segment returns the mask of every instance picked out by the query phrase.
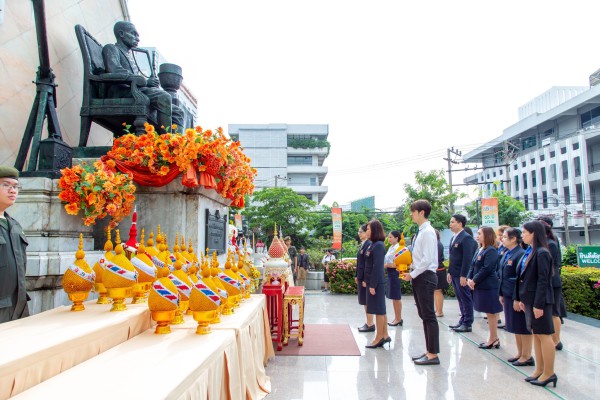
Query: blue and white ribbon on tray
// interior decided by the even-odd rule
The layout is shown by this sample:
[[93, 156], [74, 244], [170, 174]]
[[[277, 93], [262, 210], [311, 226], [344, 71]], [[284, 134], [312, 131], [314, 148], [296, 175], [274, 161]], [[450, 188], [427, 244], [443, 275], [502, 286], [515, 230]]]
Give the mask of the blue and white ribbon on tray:
[[168, 277], [170, 279], [180, 292], [184, 294], [185, 296], [189, 298], [191, 293], [192, 288], [173, 274], [169, 274]]
[[148, 275], [152, 277], [156, 277], [156, 268], [147, 264], [139, 258], [135, 257], [131, 259], [131, 263], [135, 266], [134, 267]]
[[105, 270], [131, 281], [137, 282], [137, 271], [130, 271], [109, 261], [105, 261], [104, 266]]
[[153, 288], [156, 292], [158, 294], [163, 298], [171, 302], [176, 305], [180, 304], [179, 303], [178, 293], [174, 293], [164, 286], [162, 284], [159, 279], [153, 283]]
[[91, 274], [85, 271], [80, 267], [74, 264], [70, 264], [67, 269], [71, 270], [74, 273], [84, 279], [92, 283], [96, 282], [95, 281], [95, 272], [92, 270]]
[[218, 276], [219, 279], [223, 282], [237, 289], [240, 289], [239, 282], [228, 276], [223, 273], [219, 273]]
[[212, 290], [206, 285], [204, 283], [200, 278], [193, 286], [192, 290], [196, 290], [199, 291], [205, 296], [218, 306], [222, 303], [219, 296]]
[[151, 259], [151, 260], [157, 268], [161, 269], [164, 268], [165, 264], [164, 262], [160, 260], [155, 256], [154, 255]]

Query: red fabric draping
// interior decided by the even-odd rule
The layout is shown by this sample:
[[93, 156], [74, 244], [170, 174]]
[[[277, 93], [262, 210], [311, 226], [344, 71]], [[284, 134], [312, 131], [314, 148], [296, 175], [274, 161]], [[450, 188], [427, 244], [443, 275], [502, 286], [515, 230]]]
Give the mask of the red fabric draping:
[[213, 189], [217, 187], [216, 181], [214, 176], [204, 171], [200, 172], [200, 179], [199, 183], [207, 189]]
[[191, 166], [189, 166], [186, 172], [182, 177], [182, 184], [185, 186], [192, 188], [198, 186], [198, 182], [196, 170]]
[[157, 187], [161, 187], [166, 185], [176, 178], [180, 172], [177, 165], [173, 164], [169, 166], [169, 171], [166, 175], [162, 176], [154, 174], [147, 167], [137, 166], [129, 166], [122, 162], [108, 156], [104, 156], [108, 159], [109, 158], [113, 160], [118, 170], [124, 173], [130, 173], [133, 177], [133, 181], [143, 186]]

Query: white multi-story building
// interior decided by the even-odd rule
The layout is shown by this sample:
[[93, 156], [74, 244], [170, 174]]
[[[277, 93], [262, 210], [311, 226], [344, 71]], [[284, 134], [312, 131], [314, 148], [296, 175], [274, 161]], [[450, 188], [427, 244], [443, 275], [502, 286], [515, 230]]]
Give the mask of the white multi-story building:
[[526, 208], [536, 215], [545, 215], [553, 218], [555, 228], [564, 235], [565, 227], [564, 215], [566, 210], [570, 241], [576, 243], [584, 243], [584, 214], [586, 218], [592, 243], [600, 240], [600, 185], [600, 85], [590, 87], [555, 87], [519, 108], [519, 121], [504, 130], [502, 135], [464, 156], [464, 161], [468, 163], [482, 163], [483, 171], [467, 178], [464, 182], [478, 185], [483, 197], [489, 197], [494, 190], [506, 190], [511, 196], [524, 202]]
[[324, 124], [230, 124], [228, 128], [229, 134], [233, 140], [239, 140], [246, 154], [251, 160], [251, 165], [258, 170], [255, 182], [257, 189], [268, 187], [288, 187], [314, 201], [320, 203], [329, 189], [321, 185], [329, 169], [323, 164], [329, 152], [329, 145], [327, 141], [329, 126]]

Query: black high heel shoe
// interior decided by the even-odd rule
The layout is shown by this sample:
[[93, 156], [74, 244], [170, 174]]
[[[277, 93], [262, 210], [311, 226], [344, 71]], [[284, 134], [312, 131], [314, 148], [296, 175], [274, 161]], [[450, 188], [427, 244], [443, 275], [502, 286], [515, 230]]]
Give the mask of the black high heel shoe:
[[485, 342], [479, 344], [479, 348], [482, 349], [493, 349], [491, 348], [499, 349], [500, 347], [500, 343], [499, 339], [497, 339], [487, 346]]
[[556, 374], [554, 374], [547, 379], [543, 381], [535, 380], [530, 381], [529, 383], [533, 384], [533, 385], [545, 387], [548, 383], [553, 383], [553, 387], [556, 387], [558, 378]]
[[536, 376], [538, 377], [534, 376], [530, 376], [523, 379], [527, 382], [531, 382], [538, 379], [540, 375]]
[[[386, 341], [387, 339], [385, 338], [383, 338], [375, 344], [367, 345], [364, 347], [371, 349], [382, 347], [388, 341]], [[390, 340], [391, 342], [391, 337]]]
[[388, 323], [388, 326], [403, 326], [403, 321], [402, 319], [396, 323]]
[[516, 361], [512, 362], [512, 365], [517, 366], [535, 366], [535, 361], [533, 357], [530, 357], [529, 359], [523, 362], [521, 362], [517, 359]]

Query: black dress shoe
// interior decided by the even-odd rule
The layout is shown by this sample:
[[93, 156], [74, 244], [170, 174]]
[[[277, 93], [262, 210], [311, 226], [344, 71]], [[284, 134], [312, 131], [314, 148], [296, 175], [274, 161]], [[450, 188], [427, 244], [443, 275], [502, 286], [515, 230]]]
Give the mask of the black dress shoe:
[[532, 357], [527, 360], [523, 362], [521, 362], [517, 360], [513, 362], [512, 361], [512, 365], [517, 366], [535, 366], [535, 361], [533, 357]]
[[500, 343], [499, 339], [495, 339], [491, 344], [487, 344], [484, 342], [479, 344], [479, 348], [482, 349], [490, 349], [494, 348], [495, 349], [499, 349], [500, 347]]
[[459, 327], [463, 324], [459, 323], [455, 325], [449, 325], [449, 328], [454, 329]]
[[563, 349], [563, 345], [562, 342], [558, 341], [560, 342], [556, 344], [555, 347], [556, 350], [561, 351]]
[[454, 328], [455, 333], [456, 332], [472, 332], [472, 328], [470, 326], [462, 325], [456, 328]]
[[513, 357], [506, 360], [510, 363], [512, 363], [519, 360], [520, 357]]
[[530, 376], [523, 379], [527, 382], [530, 382], [536, 380], [538, 380], [536, 379], [540, 376], [534, 377], [535, 376]]
[[553, 383], [553, 387], [556, 387], [557, 381], [558, 379], [556, 374], [554, 374], [547, 379], [543, 381], [535, 380], [530, 381], [529, 383], [533, 384], [533, 385], [545, 387], [548, 383]]
[[386, 343], [390, 343], [391, 341], [391, 337], [387, 337], [389, 338], [383, 338], [375, 344], [367, 345], [364, 347], [371, 349], [382, 347], [384, 347], [385, 342]]
[[388, 326], [403, 326], [403, 320], [398, 321], [400, 322], [394, 323], [388, 323]]
[[426, 356], [426, 353], [423, 353], [423, 354], [416, 356], [410, 358], [414, 361], [422, 358]]
[[366, 324], [362, 325], [364, 326], [358, 328], [358, 331], [361, 332], [374, 332], [375, 330], [375, 325], [369, 326]]
[[416, 360], [414, 360], [414, 363], [417, 365], [439, 365], [440, 363], [439, 357], [437, 357], [430, 359], [425, 355], [424, 356]]

